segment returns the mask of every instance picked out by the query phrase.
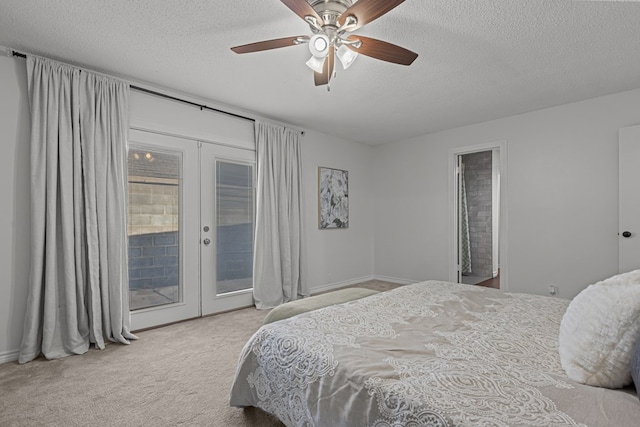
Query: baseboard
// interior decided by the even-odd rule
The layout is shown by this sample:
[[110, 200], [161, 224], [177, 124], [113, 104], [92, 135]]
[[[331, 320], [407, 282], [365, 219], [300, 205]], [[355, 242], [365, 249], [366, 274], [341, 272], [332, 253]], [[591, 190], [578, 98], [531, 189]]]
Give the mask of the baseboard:
[[314, 287], [310, 290], [312, 295], [329, 291], [347, 286], [349, 286], [364, 282], [371, 280], [375, 280], [373, 276], [367, 276], [348, 280], [345, 281], [337, 282]]
[[372, 280], [377, 280], [389, 282], [403, 285], [407, 285], [419, 282], [415, 280], [413, 280], [403, 279], [385, 276], [378, 275], [374, 275]]
[[14, 362], [18, 360], [19, 354], [19, 350], [12, 350], [14, 351], [10, 351], [2, 352], [0, 354], [0, 364]]

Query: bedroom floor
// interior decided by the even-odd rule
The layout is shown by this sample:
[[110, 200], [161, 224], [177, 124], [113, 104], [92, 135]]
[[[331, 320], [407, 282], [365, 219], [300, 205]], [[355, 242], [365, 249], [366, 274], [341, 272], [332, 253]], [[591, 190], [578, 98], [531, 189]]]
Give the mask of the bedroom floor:
[[490, 279], [491, 277], [484, 276], [470, 275], [466, 275], [466, 274], [462, 276], [461, 284], [462, 283], [471, 285], [475, 285], [480, 284], [480, 283]]
[[[240, 352], [246, 341], [261, 325], [267, 311], [246, 308], [241, 310], [192, 320], [138, 333], [140, 339], [127, 346], [112, 344], [101, 351], [93, 349], [84, 355], [49, 361], [38, 359], [25, 365], [14, 363], [0, 365], [0, 412], [3, 426], [59, 425], [72, 426], [108, 426], [185, 425], [282, 427], [282, 422], [255, 408], [245, 410], [229, 407], [228, 396]], [[397, 284], [375, 280], [353, 285], [382, 291], [395, 288]]]
[[463, 275], [462, 279], [462, 283], [466, 284], [475, 285], [497, 289], [500, 289], [500, 272], [498, 269], [498, 274], [494, 277], [489, 277], [470, 275], [469, 276]]

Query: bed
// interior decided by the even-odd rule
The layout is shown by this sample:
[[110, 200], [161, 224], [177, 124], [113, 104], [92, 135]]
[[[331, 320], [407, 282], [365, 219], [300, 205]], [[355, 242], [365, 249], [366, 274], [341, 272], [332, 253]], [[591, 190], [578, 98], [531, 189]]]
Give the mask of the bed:
[[523, 294], [511, 294], [488, 288], [437, 281], [429, 281], [401, 287], [353, 301], [316, 310], [265, 325], [248, 341], [241, 353], [230, 398], [231, 405], [238, 407], [254, 406], [275, 415], [287, 426], [511, 426], [640, 426], [640, 403], [633, 387], [615, 390], [583, 385], [568, 379], [560, 363], [558, 353], [558, 334], [561, 320], [569, 302], [563, 299]]

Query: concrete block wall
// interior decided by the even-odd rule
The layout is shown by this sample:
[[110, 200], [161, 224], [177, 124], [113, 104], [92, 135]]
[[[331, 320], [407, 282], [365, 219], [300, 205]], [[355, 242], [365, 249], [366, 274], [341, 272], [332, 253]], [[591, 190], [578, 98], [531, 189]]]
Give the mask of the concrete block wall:
[[489, 277], [493, 275], [492, 250], [492, 151], [474, 153], [463, 155], [463, 162], [465, 166], [465, 182], [467, 193], [467, 199], [472, 266], [472, 274], [480, 276]]
[[168, 286], [175, 286], [179, 284], [179, 239], [177, 231], [129, 236], [129, 289], [149, 289]]
[[129, 182], [128, 186], [129, 198], [128, 227], [129, 247], [129, 286], [130, 290], [141, 289], [151, 289], [169, 286], [177, 286], [179, 282], [179, 188], [177, 184], [170, 183], [144, 182]]
[[179, 187], [177, 184], [157, 183], [147, 183], [129, 182], [128, 188], [129, 194], [129, 206], [128, 235], [141, 235], [173, 231], [177, 231], [179, 226]]

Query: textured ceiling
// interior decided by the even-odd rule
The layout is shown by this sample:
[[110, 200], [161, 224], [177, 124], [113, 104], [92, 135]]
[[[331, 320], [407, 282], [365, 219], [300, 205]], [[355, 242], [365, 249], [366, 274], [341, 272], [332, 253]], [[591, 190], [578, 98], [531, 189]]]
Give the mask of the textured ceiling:
[[517, 0], [410, 0], [355, 33], [401, 45], [421, 55], [411, 66], [405, 67], [360, 56], [349, 70], [338, 69], [330, 91], [313, 85], [313, 74], [304, 64], [310, 55], [305, 45], [243, 55], [232, 53], [229, 47], [267, 39], [309, 34], [308, 26], [278, 0], [176, 0], [172, 1], [142, 0], [79, 1], [75, 0], [0, 0], [0, 45], [26, 52], [42, 55], [102, 72], [204, 98], [293, 125], [373, 145], [640, 87], [640, 2], [624, 1]]

